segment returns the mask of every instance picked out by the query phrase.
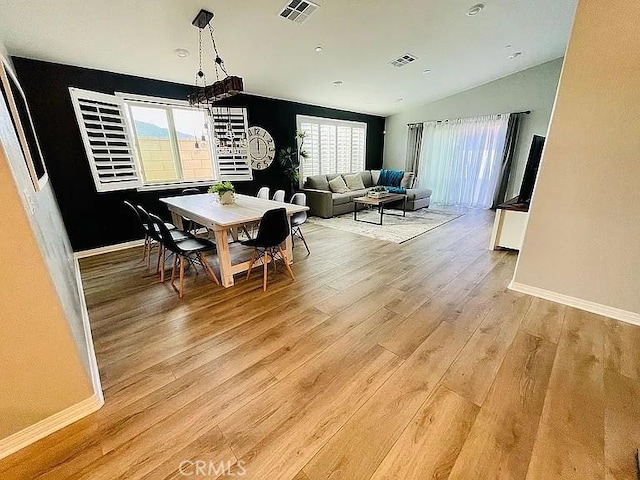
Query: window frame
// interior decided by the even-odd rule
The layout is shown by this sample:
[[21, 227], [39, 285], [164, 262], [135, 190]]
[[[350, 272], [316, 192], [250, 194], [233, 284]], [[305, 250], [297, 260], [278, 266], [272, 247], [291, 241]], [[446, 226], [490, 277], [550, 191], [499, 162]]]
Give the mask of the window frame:
[[[133, 140], [132, 144], [135, 154], [135, 159], [140, 177], [140, 185], [136, 191], [148, 191], [176, 189], [207, 186], [220, 181], [216, 152], [213, 146], [213, 138], [212, 122], [208, 120], [208, 140], [207, 145], [211, 158], [213, 178], [204, 180], [185, 180], [183, 176], [181, 159], [178, 145], [177, 134], [173, 113], [173, 109], [194, 110], [204, 112], [206, 118], [210, 115], [204, 110], [193, 107], [186, 101], [128, 94], [116, 91], [115, 96], [121, 100], [124, 106], [127, 125]], [[147, 181], [141, 158], [139, 140], [131, 108], [135, 106], [160, 109], [166, 111], [170, 143], [174, 166], [183, 179], [177, 181], [169, 182], [151, 182]]]
[[[205, 109], [193, 107], [186, 101], [115, 92], [111, 94], [69, 87], [70, 102], [75, 114], [79, 132], [97, 193], [131, 190], [143, 191], [152, 190], [165, 190], [207, 186], [224, 181], [241, 182], [254, 180], [248, 146], [248, 108], [240, 106], [215, 106]], [[211, 158], [213, 175], [211, 179], [202, 180], [192, 179], [167, 182], [147, 182], [141, 161], [139, 139], [132, 119], [131, 106], [139, 106], [163, 109], [166, 113], [170, 136], [172, 160], [179, 163], [181, 178], [183, 168], [173, 110], [198, 110], [205, 114], [209, 136], [208, 146]], [[216, 129], [220, 127], [220, 116], [224, 120], [226, 115], [231, 136], [216, 136]], [[227, 151], [230, 147], [223, 142], [231, 142], [231, 154]]]
[[[363, 161], [362, 170], [366, 169], [368, 126], [366, 122], [362, 122], [349, 120], [345, 120], [298, 114], [296, 116], [296, 127], [298, 131], [302, 131], [302, 123], [312, 123], [318, 125], [318, 153], [319, 157], [318, 161], [319, 167], [318, 169], [319, 175], [324, 175], [338, 173], [353, 173], [351, 172], [322, 172], [322, 166], [321, 127], [323, 125], [331, 126], [335, 127], [336, 161], [336, 169], [337, 171], [338, 153], [338, 127], [349, 127], [351, 130], [351, 168], [353, 168], [353, 132], [355, 127], [363, 129], [364, 133], [363, 156]], [[302, 162], [300, 162], [300, 175], [301, 185], [306, 179]]]

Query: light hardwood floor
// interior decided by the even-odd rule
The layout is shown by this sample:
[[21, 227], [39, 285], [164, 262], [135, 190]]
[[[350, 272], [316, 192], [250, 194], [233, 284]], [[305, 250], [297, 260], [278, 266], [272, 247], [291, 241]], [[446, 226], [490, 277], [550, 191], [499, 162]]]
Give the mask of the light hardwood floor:
[[[308, 224], [304, 231], [313, 253], [309, 257], [301, 244], [296, 247], [295, 283], [281, 270], [270, 273], [268, 292], [263, 293], [260, 274], [227, 290], [211, 284], [202, 272], [196, 277], [190, 270], [182, 300], [139, 261], [140, 250], [135, 249], [84, 259], [81, 266], [106, 402], [101, 410], [0, 462], [0, 478], [92, 479], [185, 478], [178, 469], [182, 461], [186, 478], [215, 478], [224, 466], [234, 478], [270, 480], [466, 479], [635, 479], [634, 452], [640, 444], [640, 328], [506, 290], [515, 266], [516, 253], [487, 251], [493, 216], [490, 212], [469, 212], [464, 216], [400, 246]], [[191, 466], [204, 461], [209, 475], [198, 475]]]

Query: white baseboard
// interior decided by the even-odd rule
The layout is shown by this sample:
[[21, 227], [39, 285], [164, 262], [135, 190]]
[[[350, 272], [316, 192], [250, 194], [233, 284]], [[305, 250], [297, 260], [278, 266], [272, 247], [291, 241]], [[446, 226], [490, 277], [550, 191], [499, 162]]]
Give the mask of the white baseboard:
[[[78, 259], [113, 252], [127, 249], [144, 245], [144, 240], [140, 239], [122, 243], [100, 247], [92, 249], [84, 250], [74, 253], [74, 257]], [[195, 231], [196, 234], [202, 234], [208, 232], [208, 229], [203, 227]]]
[[101, 392], [96, 394], [87, 399], [53, 415], [10, 436], [0, 440], [0, 459], [4, 458], [33, 443], [85, 417], [101, 408], [104, 403]]
[[91, 329], [81, 275], [78, 259], [75, 257], [74, 262], [75, 272], [78, 292], [80, 300], [84, 333], [85, 333], [86, 348], [88, 356], [89, 370], [91, 377], [94, 394], [98, 396], [102, 401], [103, 397], [103, 393], [102, 391], [98, 365], [93, 342]]
[[585, 300], [559, 293], [511, 281], [509, 285], [509, 289], [573, 307], [621, 321], [636, 325], [640, 325], [640, 314], [601, 304]]
[[84, 250], [74, 253], [74, 257], [77, 259], [108, 253], [140, 246], [144, 245], [144, 239], [136, 240], [118, 244], [105, 246], [92, 249]]

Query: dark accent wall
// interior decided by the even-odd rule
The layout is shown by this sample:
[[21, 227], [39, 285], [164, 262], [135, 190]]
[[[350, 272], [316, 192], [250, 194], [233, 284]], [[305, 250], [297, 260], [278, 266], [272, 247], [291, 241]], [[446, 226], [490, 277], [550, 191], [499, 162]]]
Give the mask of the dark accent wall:
[[[122, 203], [125, 199], [141, 204], [169, 219], [168, 212], [158, 198], [179, 194], [180, 189], [139, 192], [135, 190], [97, 193], [95, 187], [72, 106], [68, 88], [73, 87], [110, 94], [118, 92], [184, 100], [191, 90], [191, 86], [133, 76], [14, 57], [13, 62], [29, 104], [47, 168], [73, 249], [77, 251], [139, 239], [142, 235], [134, 218]], [[367, 148], [366, 165], [368, 169], [380, 169], [382, 164], [385, 118], [251, 95], [239, 95], [226, 100], [220, 104], [247, 107], [250, 126], [261, 126], [271, 133], [278, 149], [294, 145], [297, 114], [363, 122], [367, 123]], [[255, 194], [260, 186], [267, 185], [273, 190], [280, 188], [287, 190], [289, 185], [276, 159], [268, 169], [254, 172], [254, 181], [235, 184], [239, 193]]]

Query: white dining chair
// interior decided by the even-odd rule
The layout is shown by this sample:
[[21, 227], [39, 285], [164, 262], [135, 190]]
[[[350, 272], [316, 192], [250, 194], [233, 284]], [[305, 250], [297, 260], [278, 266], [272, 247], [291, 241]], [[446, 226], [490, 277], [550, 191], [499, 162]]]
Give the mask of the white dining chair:
[[[291, 216], [291, 224], [292, 244], [293, 242], [293, 238], [296, 237], [300, 238], [303, 242], [307, 251], [310, 255], [310, 251], [301, 229], [301, 225], [307, 221], [307, 211], [306, 211], [296, 213]], [[295, 205], [306, 206], [306, 194], [302, 193], [296, 193], [290, 198], [290, 203]]]
[[277, 190], [274, 194], [272, 200], [275, 201], [280, 202], [284, 202], [285, 200], [285, 191], [283, 190]]
[[256, 196], [258, 197], [256, 198], [266, 199], [268, 200], [269, 199], [270, 191], [269, 187], [264, 186], [260, 188]]

